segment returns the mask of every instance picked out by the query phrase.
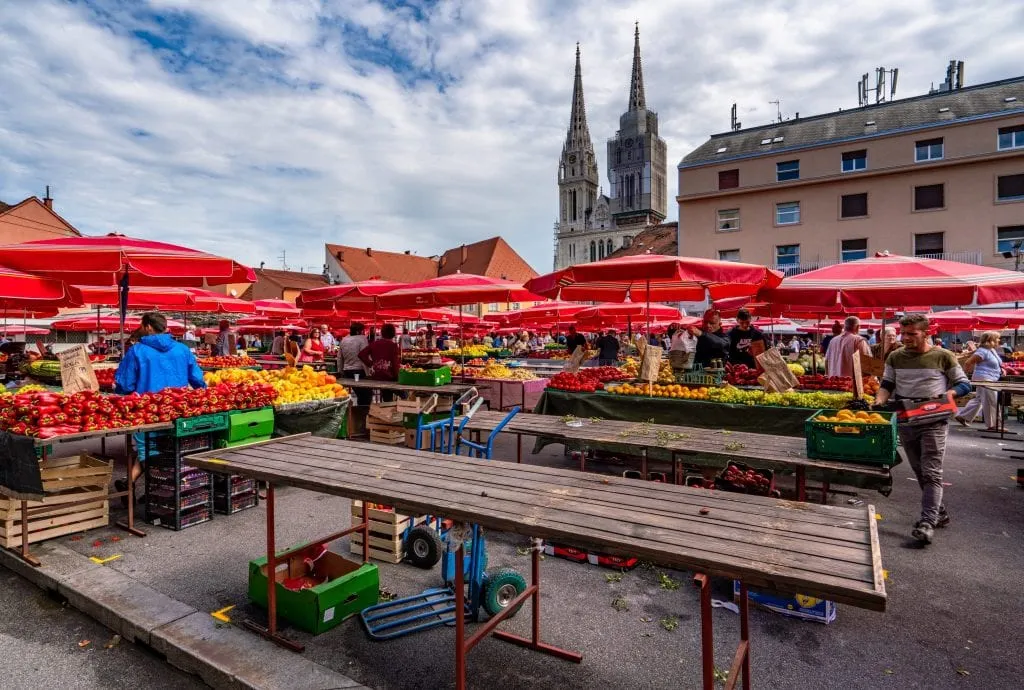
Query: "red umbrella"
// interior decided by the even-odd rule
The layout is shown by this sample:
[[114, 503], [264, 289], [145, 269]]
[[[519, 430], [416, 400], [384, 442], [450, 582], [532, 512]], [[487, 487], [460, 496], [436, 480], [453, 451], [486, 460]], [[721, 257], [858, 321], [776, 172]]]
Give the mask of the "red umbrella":
[[372, 310], [376, 306], [378, 297], [395, 289], [405, 287], [407, 283], [373, 279], [354, 283], [342, 284], [309, 289], [301, 292], [296, 300], [296, 306], [303, 307], [319, 308], [364, 306], [368, 310]]
[[274, 299], [260, 299], [252, 302], [256, 314], [269, 317], [279, 317], [283, 318], [292, 317], [299, 317], [301, 314], [301, 310], [293, 304], [284, 300]]
[[[185, 310], [192, 302], [192, 296], [183, 289], [173, 288], [145, 287], [133, 287], [128, 294], [127, 308], [132, 310], [143, 309], [166, 309]], [[120, 289], [115, 286], [82, 286], [78, 288], [85, 304], [113, 307], [120, 305]]]
[[411, 308], [457, 306], [479, 303], [539, 301], [541, 298], [525, 289], [518, 283], [477, 275], [457, 273], [411, 284], [388, 292], [379, 297], [380, 308]]
[[589, 307], [585, 307], [575, 313], [574, 318], [578, 321], [618, 321], [636, 317], [642, 320], [669, 320], [681, 318], [680, 310], [660, 304], [647, 304], [628, 302], [619, 303], [613, 302], [604, 303]]
[[289, 318], [266, 316], [248, 316], [237, 319], [236, 326], [266, 326], [282, 328], [292, 327], [299, 328], [307, 327], [308, 323], [303, 319], [297, 317]]
[[0, 253], [6, 265], [21, 271], [65, 280], [78, 285], [116, 285], [128, 273], [132, 286], [190, 286], [201, 287], [205, 284], [219, 284], [255, 282], [255, 273], [249, 268], [229, 259], [175, 245], [112, 234], [98, 237], [65, 237], [1, 246]]
[[0, 332], [4, 335], [48, 335], [51, 329], [31, 326], [27, 326], [22, 324], [7, 324], [0, 325]]
[[979, 313], [963, 310], [949, 310], [926, 314], [931, 323], [941, 329], [960, 330], [969, 330], [981, 326], [985, 327], [1002, 328], [1006, 327], [1008, 319], [1002, 318], [991, 314]]
[[983, 316], [987, 321], [994, 321], [1004, 323], [1006, 328], [1015, 328], [1024, 325], [1024, 309], [1019, 310], [1000, 310], [985, 312], [978, 312], [978, 314]]
[[874, 257], [834, 265], [786, 278], [780, 286], [761, 290], [757, 299], [779, 304], [796, 304], [832, 308], [898, 307], [910, 304], [942, 304], [951, 305], [990, 304], [1024, 299], [1024, 274], [991, 267], [918, 257], [881, 254]]
[[82, 304], [80, 292], [75, 288], [67, 285], [58, 278], [53, 279], [25, 273], [2, 266], [0, 266], [0, 310], [24, 310], [44, 312], [67, 306], [77, 306]]
[[504, 323], [513, 324], [524, 324], [547, 323], [564, 321], [584, 310], [588, 309], [588, 305], [569, 302], [557, 301], [546, 301], [523, 309], [506, 312], [499, 315], [504, 317]]
[[586, 300], [649, 302], [693, 301], [750, 295], [765, 287], [775, 287], [781, 282], [782, 274], [757, 265], [695, 258], [644, 254], [604, 260], [573, 266], [534, 278], [525, 284], [526, 289], [545, 297], [582, 301]]
[[227, 313], [250, 314], [256, 312], [252, 302], [216, 292], [197, 288], [184, 288], [191, 296], [191, 305], [187, 308], [180, 311], [211, 313]]
[[[120, 317], [107, 316], [98, 319], [90, 317], [80, 317], [58, 320], [51, 323], [51, 329], [78, 332], [93, 332], [97, 331], [108, 332], [116, 332], [121, 329]], [[141, 326], [141, 317], [130, 315], [125, 318], [124, 325], [125, 331], [131, 331]], [[180, 334], [184, 332], [184, 324], [174, 320], [167, 320], [168, 331], [174, 334]]]

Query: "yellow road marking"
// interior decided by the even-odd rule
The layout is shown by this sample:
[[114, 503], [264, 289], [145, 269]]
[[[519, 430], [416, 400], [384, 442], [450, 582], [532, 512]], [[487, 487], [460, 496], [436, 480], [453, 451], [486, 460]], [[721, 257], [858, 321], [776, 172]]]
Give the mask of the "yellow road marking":
[[97, 564], [102, 565], [108, 562], [116, 560], [122, 557], [120, 554], [117, 554], [103, 559], [101, 559], [91, 555], [90, 559], [91, 561]]
[[235, 605], [230, 605], [219, 610], [211, 613], [210, 615], [216, 619], [223, 622], [228, 623], [232, 622], [226, 613], [236, 607]]

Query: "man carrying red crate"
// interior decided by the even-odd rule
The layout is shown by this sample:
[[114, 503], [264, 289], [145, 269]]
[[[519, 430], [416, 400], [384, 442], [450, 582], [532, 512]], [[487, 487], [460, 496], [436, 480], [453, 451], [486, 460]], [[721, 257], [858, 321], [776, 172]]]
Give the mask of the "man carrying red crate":
[[920, 517], [912, 531], [912, 536], [924, 544], [931, 543], [935, 528], [948, 526], [950, 519], [943, 505], [942, 468], [950, 416], [956, 409], [952, 399], [970, 392], [971, 384], [955, 357], [950, 351], [932, 345], [929, 333], [930, 321], [924, 314], [907, 314], [900, 322], [902, 347], [890, 353], [886, 359], [882, 382], [875, 399], [875, 405], [885, 405], [891, 398], [896, 401], [923, 401], [947, 398], [949, 402], [935, 407], [939, 413], [913, 419], [913, 413], [899, 416], [899, 437], [922, 491], [922, 507]]

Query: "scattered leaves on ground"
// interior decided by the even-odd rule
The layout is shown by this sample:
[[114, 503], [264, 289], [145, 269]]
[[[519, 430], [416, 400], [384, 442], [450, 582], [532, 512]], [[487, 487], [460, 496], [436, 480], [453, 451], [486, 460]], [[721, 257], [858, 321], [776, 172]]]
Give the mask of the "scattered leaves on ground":
[[970, 672], [962, 666], [958, 666], [955, 670], [958, 675], [965, 676], [969, 676]]
[[674, 630], [678, 627], [679, 623], [678, 617], [673, 615], [669, 615], [660, 619], [659, 624], [660, 622], [661, 627], [670, 632]]
[[638, 620], [645, 623], [649, 623], [653, 621], [653, 618], [647, 616], [643, 616]]
[[516, 552], [518, 556], [528, 556], [531, 552], [531, 547], [516, 547]]
[[659, 572], [658, 576], [659, 580], [659, 585], [662, 589], [669, 590], [675, 590], [680, 587], [680, 583], [673, 579], [665, 573]]
[[381, 602], [385, 602], [394, 600], [397, 596], [396, 594], [388, 590], [384, 589], [379, 589], [378, 595]]
[[85, 639], [78, 642], [78, 647], [80, 648], [84, 648], [88, 647], [91, 643], [91, 641], [87, 639]]
[[724, 683], [728, 682], [729, 670], [727, 669], [722, 669], [716, 666], [713, 670], [713, 677], [714, 681]]
[[611, 605], [614, 610], [621, 612], [629, 610], [628, 605], [625, 599], [621, 597], [617, 597], [611, 601]]
[[616, 583], [620, 582], [623, 578], [623, 574], [621, 573], [605, 573], [604, 575], [606, 582], [611, 583]]
[[105, 649], [111, 649], [118, 646], [121, 642], [121, 638], [119, 635], [115, 634], [104, 646]]
[[888, 668], [883, 670], [883, 674], [888, 675], [893, 675], [894, 673], [895, 672], [891, 669]]
[[724, 449], [730, 451], [737, 451], [745, 448], [745, 444], [738, 442], [729, 442], [724, 444]]

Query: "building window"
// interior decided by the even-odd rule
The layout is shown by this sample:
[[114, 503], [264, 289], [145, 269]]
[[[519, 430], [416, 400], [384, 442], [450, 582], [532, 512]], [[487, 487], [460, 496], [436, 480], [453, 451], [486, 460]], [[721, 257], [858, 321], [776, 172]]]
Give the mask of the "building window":
[[781, 162], [777, 163], [777, 181], [781, 181], [796, 180], [800, 178], [799, 167], [799, 160]]
[[799, 244], [791, 244], [789, 245], [780, 245], [776, 246], [776, 265], [783, 266], [794, 266], [799, 264], [800, 260]]
[[1014, 175], [999, 176], [997, 179], [997, 201], [1003, 201], [1024, 200], [1024, 174], [1016, 174]]
[[718, 259], [723, 261], [740, 262], [740, 250], [737, 249], [718, 250]]
[[517, 302], [513, 302], [512, 304], [511, 302], [511, 309], [517, 311], [521, 309], [521, 303]]
[[627, 235], [623, 236], [622, 243], [622, 247], [627, 248], [631, 246], [633, 240], [632, 236]]
[[867, 254], [867, 238], [857, 239], [842, 240], [841, 245], [841, 258], [842, 262], [857, 260], [866, 258]]
[[1019, 251], [1024, 241], [1024, 225], [997, 227], [997, 253]]
[[605, 246], [603, 241], [597, 241], [598, 251], [598, 259], [605, 259]]
[[717, 227], [719, 232], [730, 232], [740, 230], [740, 213], [739, 209], [721, 209], [717, 211]]
[[612, 241], [609, 237], [606, 242], [606, 256], [610, 256], [614, 250]]
[[718, 172], [718, 186], [719, 190], [730, 189], [739, 187], [739, 169], [733, 169]]
[[914, 235], [914, 255], [919, 257], [924, 256], [940, 257], [944, 252], [944, 233], [938, 232], [936, 233], [922, 233]]
[[914, 189], [914, 211], [944, 208], [945, 204], [944, 197], [944, 184], [935, 184], [933, 185], [916, 186]]
[[841, 218], [847, 218], [866, 217], [868, 214], [868, 197], [867, 193], [857, 193], [859, 194], [841, 195]]
[[776, 225], [783, 225], [796, 224], [800, 223], [800, 202], [786, 202], [776, 204]]
[[998, 129], [998, 149], [1001, 150], [1017, 148], [1024, 148], [1024, 125], [1018, 125]]
[[867, 154], [866, 150], [856, 150], [842, 153], [842, 159], [841, 168], [842, 172], [851, 172], [865, 170], [866, 166]]
[[941, 160], [944, 156], [944, 149], [943, 138], [932, 139], [919, 141], [915, 142], [915, 162], [920, 162], [934, 160]]
[[597, 261], [597, 253], [595, 241], [591, 241], [590, 244], [589, 260], [592, 262]]
[[490, 303], [488, 306], [488, 312], [495, 312], [499, 311], [499, 304], [497, 303]]

